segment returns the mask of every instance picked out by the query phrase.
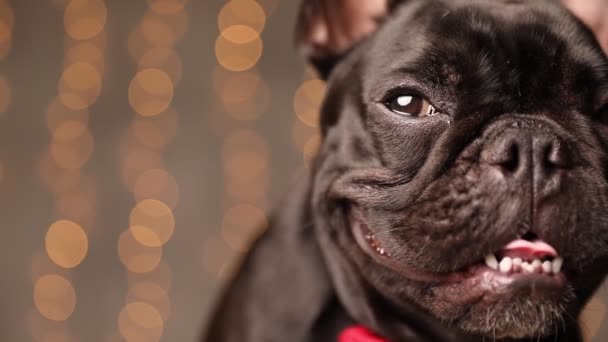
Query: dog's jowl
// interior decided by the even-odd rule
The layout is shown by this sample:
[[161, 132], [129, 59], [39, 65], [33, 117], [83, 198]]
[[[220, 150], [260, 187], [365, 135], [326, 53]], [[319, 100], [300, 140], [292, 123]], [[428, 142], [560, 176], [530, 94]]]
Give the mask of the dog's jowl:
[[389, 2], [376, 16], [354, 35], [343, 30], [348, 15], [357, 15], [340, 9], [341, 1], [309, 1], [302, 6], [297, 36], [301, 48], [329, 80], [321, 117], [322, 145], [307, 180], [288, 195], [273, 217], [270, 229], [256, 241], [218, 306], [205, 338], [210, 342], [379, 341], [581, 341], [577, 320], [581, 310], [602, 282], [608, 269], [608, 60], [590, 30], [556, 1], [409, 0]]

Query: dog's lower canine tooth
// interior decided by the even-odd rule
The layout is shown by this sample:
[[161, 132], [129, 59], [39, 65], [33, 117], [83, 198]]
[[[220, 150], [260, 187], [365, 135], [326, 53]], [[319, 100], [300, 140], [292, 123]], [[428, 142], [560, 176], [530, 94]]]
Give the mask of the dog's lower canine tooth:
[[544, 273], [551, 273], [552, 269], [552, 262], [550, 261], [544, 261], [542, 264], [542, 269]]
[[508, 257], [504, 257], [501, 261], [499, 265], [500, 271], [504, 273], [506, 273], [510, 271], [512, 267], [512, 259]]
[[493, 269], [498, 269], [498, 264], [499, 266], [496, 256], [493, 254], [488, 254], [485, 258], [485, 262], [487, 266]]
[[563, 258], [559, 257], [558, 257], [554, 259], [552, 263], [552, 272], [555, 274], [559, 273], [561, 270], [563, 263]]

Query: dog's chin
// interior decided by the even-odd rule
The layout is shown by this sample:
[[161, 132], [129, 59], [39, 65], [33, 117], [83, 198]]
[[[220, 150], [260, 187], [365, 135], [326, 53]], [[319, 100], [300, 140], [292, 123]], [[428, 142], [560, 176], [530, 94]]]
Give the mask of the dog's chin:
[[393, 297], [396, 302], [414, 302], [430, 310], [430, 314], [442, 322], [470, 334], [492, 338], [530, 338], [551, 335], [565, 328], [565, 319], [568, 315], [567, 309], [574, 296], [574, 291], [563, 272], [550, 273], [538, 272], [503, 272], [488, 266], [483, 260], [453, 272], [437, 273], [421, 270], [399, 261], [399, 251], [386, 247], [362, 219], [350, 219], [351, 229], [359, 248], [372, 258], [377, 266], [390, 269], [406, 282], [416, 283], [428, 290], [417, 293], [401, 293], [397, 296], [407, 296], [411, 298], [394, 298], [396, 294], [382, 284], [376, 284], [380, 292], [389, 292], [388, 297]]

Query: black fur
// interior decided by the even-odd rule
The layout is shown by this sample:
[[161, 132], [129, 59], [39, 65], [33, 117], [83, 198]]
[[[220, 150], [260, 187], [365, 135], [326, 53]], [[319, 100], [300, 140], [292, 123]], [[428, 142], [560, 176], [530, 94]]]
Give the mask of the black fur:
[[[506, 341], [580, 341], [576, 316], [608, 272], [608, 126], [603, 122], [608, 98], [608, 60], [588, 29], [554, 1], [517, 1], [409, 0], [396, 3], [378, 31], [352, 49], [332, 70], [321, 118], [323, 142], [308, 181], [292, 194], [272, 221], [271, 229], [256, 242], [210, 322], [206, 342], [336, 341], [338, 331], [352, 323], [362, 324], [393, 341], [480, 341], [493, 338]], [[420, 279], [398, 268], [443, 275], [465, 268], [514, 239], [532, 234], [548, 242], [564, 257], [568, 283], [562, 290], [542, 290], [543, 284], [518, 283], [491, 291], [468, 279], [453, 283]], [[391, 94], [420, 94], [438, 108], [438, 115], [419, 119], [396, 115], [384, 105]], [[353, 237], [352, 220], [364, 220], [390, 254], [390, 262], [363, 250]], [[504, 169], [502, 143], [514, 139], [532, 140], [519, 163], [520, 175]], [[549, 145], [550, 155], [537, 155], [536, 143]], [[539, 165], [538, 160], [549, 160], [549, 165]]]

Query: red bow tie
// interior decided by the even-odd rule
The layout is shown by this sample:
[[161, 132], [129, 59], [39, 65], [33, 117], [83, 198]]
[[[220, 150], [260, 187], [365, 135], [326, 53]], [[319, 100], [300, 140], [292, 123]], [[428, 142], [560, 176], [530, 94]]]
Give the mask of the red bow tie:
[[338, 338], [338, 342], [389, 342], [389, 341], [376, 335], [364, 327], [357, 325], [349, 327], [342, 331]]

